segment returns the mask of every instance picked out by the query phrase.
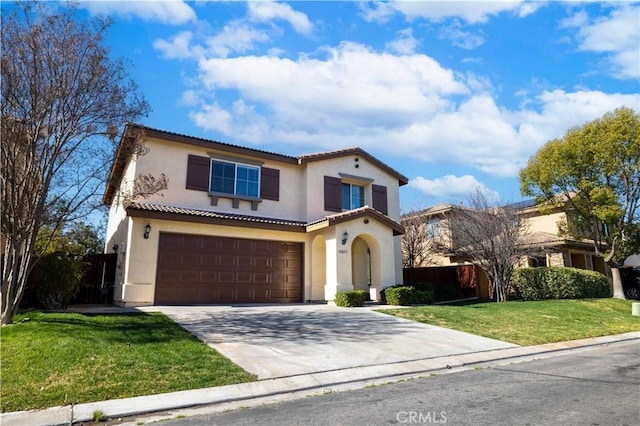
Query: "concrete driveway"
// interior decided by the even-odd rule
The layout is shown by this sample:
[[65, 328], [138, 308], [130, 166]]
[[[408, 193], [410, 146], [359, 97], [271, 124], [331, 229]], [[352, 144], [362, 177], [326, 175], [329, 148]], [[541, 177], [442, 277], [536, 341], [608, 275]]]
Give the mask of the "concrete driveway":
[[513, 347], [517, 345], [411, 321], [376, 312], [371, 308], [343, 308], [322, 304], [288, 305], [246, 306], [188, 306], [170, 307], [156, 306], [141, 309], [145, 311], [160, 311], [249, 372], [256, 374], [260, 379], [283, 377], [356, 367], [393, 363]]

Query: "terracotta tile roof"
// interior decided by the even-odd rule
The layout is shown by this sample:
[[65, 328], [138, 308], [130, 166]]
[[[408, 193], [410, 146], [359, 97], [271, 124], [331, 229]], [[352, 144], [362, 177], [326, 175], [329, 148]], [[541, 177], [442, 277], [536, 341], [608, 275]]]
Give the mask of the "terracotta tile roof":
[[354, 147], [332, 151], [303, 155], [298, 157], [299, 162], [302, 164], [310, 162], [353, 155], [358, 155], [367, 159], [392, 175], [398, 178], [400, 186], [404, 185], [408, 183], [408, 178], [376, 158], [359, 147]]
[[365, 206], [360, 208], [343, 212], [328, 216], [316, 221], [309, 223], [309, 226], [316, 225], [326, 222], [328, 226], [332, 226], [336, 224], [363, 217], [372, 217], [390, 227], [393, 231], [394, 235], [402, 235], [404, 232], [404, 227], [399, 223], [395, 221], [376, 210], [368, 206]]
[[404, 231], [404, 227], [376, 210], [367, 206], [357, 209], [325, 217], [319, 220], [309, 223], [302, 221], [227, 213], [148, 203], [130, 203], [126, 208], [128, 216], [173, 220], [182, 216], [196, 222], [207, 223], [215, 223], [232, 226], [239, 226], [287, 230], [297, 232], [307, 232], [307, 227], [320, 224], [326, 222], [330, 226], [361, 217], [372, 217], [393, 229], [394, 235], [401, 235]]
[[131, 203], [126, 208], [128, 215], [134, 216], [173, 220], [176, 218], [176, 215], [202, 219], [196, 221], [208, 223], [217, 223], [235, 226], [252, 226], [263, 228], [285, 228], [299, 232], [306, 232], [306, 222], [283, 219], [254, 216], [236, 214], [186, 208], [173, 206], [143, 203]]
[[181, 143], [185, 143], [202, 146], [210, 146], [224, 149], [226, 148], [233, 151], [244, 151], [248, 154], [260, 157], [266, 156], [271, 157], [278, 161], [282, 161], [292, 163], [298, 163], [297, 157], [282, 154], [274, 152], [227, 143], [183, 134], [179, 133], [162, 130], [149, 127], [138, 124], [129, 124], [129, 126], [136, 127], [144, 130], [146, 135]]

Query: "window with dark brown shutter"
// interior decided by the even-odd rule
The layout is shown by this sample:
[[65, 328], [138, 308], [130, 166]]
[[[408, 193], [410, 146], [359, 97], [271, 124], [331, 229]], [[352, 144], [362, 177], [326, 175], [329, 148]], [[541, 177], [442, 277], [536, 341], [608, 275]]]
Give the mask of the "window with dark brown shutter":
[[192, 155], [188, 155], [188, 162], [186, 182], [186, 189], [202, 191], [209, 191], [210, 157], [203, 157]]
[[263, 167], [261, 169], [260, 196], [261, 198], [269, 200], [279, 201], [279, 170]]
[[324, 176], [324, 207], [326, 211], [338, 212], [342, 212], [341, 193], [341, 179], [333, 177], [328, 176]]
[[388, 214], [387, 199], [387, 187], [378, 185], [372, 185], [372, 200], [373, 208], [377, 210], [386, 215]]

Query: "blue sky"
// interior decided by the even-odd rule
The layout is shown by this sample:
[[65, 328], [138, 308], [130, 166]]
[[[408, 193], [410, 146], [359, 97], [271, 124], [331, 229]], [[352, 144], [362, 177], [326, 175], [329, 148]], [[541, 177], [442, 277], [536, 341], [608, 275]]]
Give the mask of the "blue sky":
[[113, 2], [88, 1], [79, 3], [84, 15], [109, 14], [117, 20], [107, 40], [115, 55], [131, 62], [130, 74], [154, 109], [141, 123], [155, 128], [293, 155], [359, 146], [409, 177], [411, 183], [400, 190], [403, 211], [443, 202], [460, 202], [476, 187], [507, 202], [520, 200], [517, 172], [545, 141], [561, 136], [571, 127], [599, 117], [621, 105], [640, 110], [640, 3], [478, 1], [338, 2], [151, 1]]

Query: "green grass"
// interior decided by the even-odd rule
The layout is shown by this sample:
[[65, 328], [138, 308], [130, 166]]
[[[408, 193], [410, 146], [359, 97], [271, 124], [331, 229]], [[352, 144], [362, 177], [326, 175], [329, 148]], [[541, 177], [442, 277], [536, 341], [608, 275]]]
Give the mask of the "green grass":
[[190, 334], [162, 314], [119, 314], [87, 315], [71, 313], [51, 313], [31, 312], [16, 316], [16, 323], [2, 328], [0, 337], [1, 381], [0, 395], [1, 411], [5, 412], [129, 397], [254, 381], [256, 377], [246, 372]]
[[471, 333], [521, 345], [532, 345], [610, 335], [640, 330], [640, 317], [630, 315], [632, 301], [609, 298], [599, 299], [526, 301], [514, 301], [499, 303], [483, 303], [452, 305], [438, 305], [385, 310], [381, 312], [416, 321]]

